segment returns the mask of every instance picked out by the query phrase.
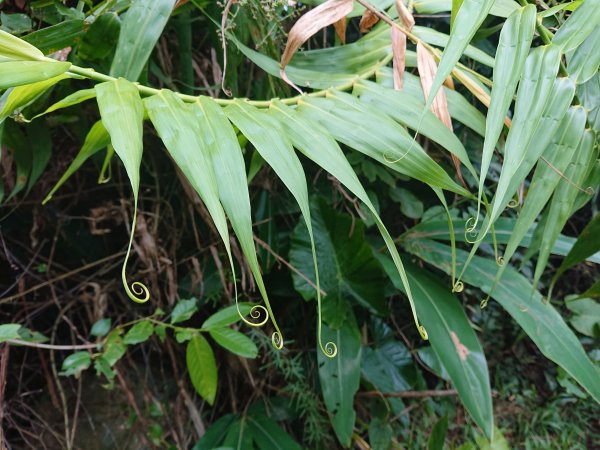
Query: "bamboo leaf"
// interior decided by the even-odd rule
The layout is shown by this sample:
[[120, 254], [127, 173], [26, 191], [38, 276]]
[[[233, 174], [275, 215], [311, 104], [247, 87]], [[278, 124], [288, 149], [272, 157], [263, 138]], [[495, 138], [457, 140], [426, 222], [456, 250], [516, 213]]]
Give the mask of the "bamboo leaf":
[[96, 92], [93, 88], [91, 89], [85, 89], [79, 90], [69, 95], [55, 103], [49, 107], [44, 111], [39, 114], [26, 121], [32, 121], [42, 116], [60, 109], [67, 108], [78, 104], [96, 97]]
[[248, 139], [254, 146], [266, 162], [270, 165], [292, 194], [298, 203], [308, 230], [315, 275], [316, 284], [318, 319], [318, 341], [322, 351], [332, 358], [337, 351], [335, 344], [331, 342], [323, 344], [321, 337], [321, 293], [317, 260], [315, 248], [315, 242], [312, 227], [306, 180], [303, 168], [290, 143], [274, 118], [238, 100], [224, 110], [225, 114]]
[[4, 93], [0, 100], [0, 104], [4, 103], [0, 112], [0, 123], [8, 117], [17, 111], [24, 108], [32, 103], [47, 90], [63, 79], [69, 78], [69, 76], [64, 74], [59, 75], [59, 76], [27, 85], [18, 86]]
[[428, 96], [425, 109], [429, 109], [435, 97], [442, 85], [444, 81], [451, 72], [479, 27], [489, 12], [495, 0], [464, 0], [456, 15], [448, 44], [444, 50]]
[[576, 9], [560, 28], [552, 40], [552, 44], [561, 48], [562, 52], [567, 53], [573, 50], [583, 43], [592, 32], [600, 26], [600, 0], [586, 0]]
[[[417, 311], [429, 333], [429, 339], [434, 350], [448, 372], [453, 383], [458, 391], [461, 400], [471, 415], [487, 436], [491, 438], [493, 426], [493, 418], [491, 392], [487, 363], [481, 346], [458, 299], [453, 295], [434, 277], [424, 270], [412, 265], [407, 265], [407, 272], [412, 286]], [[386, 256], [378, 254], [379, 259], [396, 288], [403, 290], [402, 284], [390, 259]]]
[[268, 315], [261, 323], [253, 323], [244, 319], [249, 325], [263, 325], [269, 316], [276, 330], [272, 336], [272, 343], [277, 348], [281, 348], [283, 344], [282, 335], [273, 314], [259, 266], [253, 239], [251, 210], [247, 185], [245, 165], [237, 137], [220, 106], [208, 97], [201, 97], [191, 106], [193, 114], [200, 125], [203, 139], [215, 173], [220, 200], [233, 228], [249, 266], [253, 274], [265, 305]]
[[212, 349], [204, 337], [198, 334], [189, 341], [186, 351], [186, 361], [189, 375], [196, 392], [206, 400], [212, 406], [216, 397], [217, 383], [217, 368], [216, 363]]
[[34, 46], [29, 44], [23, 40], [4, 31], [0, 30], [0, 62], [3, 62], [7, 60], [38, 60], [40, 61], [45, 59], [43, 53]]
[[514, 11], [505, 23], [500, 34], [495, 60], [493, 80], [494, 84], [491, 94], [491, 101], [487, 116], [485, 137], [482, 154], [481, 172], [479, 181], [477, 222], [479, 214], [479, 210], [484, 184], [492, 158], [493, 152], [501, 132], [506, 115], [525, 64], [533, 36], [536, 18], [536, 8], [532, 4]]
[[593, 150], [596, 144], [594, 132], [587, 131], [583, 136], [573, 159], [567, 168], [564, 173], [565, 178], [571, 182], [562, 181], [555, 190], [549, 207], [548, 214], [542, 234], [539, 254], [534, 276], [534, 286], [540, 278], [547, 264], [552, 246], [572, 213], [574, 203], [579, 192], [579, 187], [585, 180], [587, 173], [587, 169], [591, 166], [593, 161], [597, 156]]
[[71, 63], [67, 62], [35, 61], [0, 61], [0, 89], [5, 89], [17, 86], [21, 86], [46, 80], [60, 75], [66, 72], [71, 67]]
[[44, 54], [50, 54], [58, 51], [73, 45], [85, 32], [84, 28], [85, 24], [84, 20], [78, 19], [66, 20], [57, 24], [35, 31], [22, 37], [22, 40], [30, 44], [38, 49]]
[[111, 141], [109, 135], [101, 121], [97, 121], [92, 127], [88, 133], [80, 151], [56, 184], [41, 203], [44, 204], [50, 200], [54, 194], [67, 180], [87, 159], [100, 150], [107, 147]]
[[134, 0], [123, 21], [116, 50], [109, 74], [116, 77], [120, 76], [132, 81], [136, 81], [140, 75], [169, 18], [175, 4], [175, 0], [157, 0], [150, 2], [142, 0]]
[[97, 100], [103, 125], [110, 136], [112, 146], [123, 163], [129, 178], [132, 187], [134, 199], [134, 212], [132, 220], [131, 233], [127, 252], [122, 269], [122, 281], [127, 294], [131, 300], [140, 303], [146, 302], [150, 296], [147, 288], [141, 282], [134, 282], [130, 287], [126, 279], [126, 267], [131, 249], [137, 216], [137, 205], [139, 186], [140, 168], [143, 149], [143, 125], [144, 109], [137, 87], [125, 79], [121, 78], [117, 80], [102, 83], [95, 86]]
[[572, 54], [567, 57], [568, 63], [567, 67], [570, 77], [574, 78], [578, 84], [584, 83], [591, 79], [598, 71], [600, 63], [600, 54], [597, 50], [600, 46], [600, 27], [597, 27], [586, 39], [583, 43], [574, 50]]
[[[528, 280], [511, 267], [507, 268], [502, 281], [495, 286], [494, 274], [497, 266], [495, 261], [475, 256], [471, 265], [471, 271], [465, 272], [464, 281], [480, 289], [494, 298], [513, 318], [529, 336], [546, 357], [560, 366], [584, 387], [596, 400], [600, 402], [600, 376], [596, 367], [586, 354], [579, 340], [567, 325], [561, 316], [551, 304], [543, 302], [541, 294], [535, 290]], [[404, 243], [406, 249], [430, 264], [448, 273], [451, 269], [451, 248], [442, 244], [427, 240], [411, 240]], [[468, 253], [458, 250], [457, 257], [459, 264], [464, 264]], [[531, 298], [526, 300], [522, 297], [525, 292], [527, 297], [532, 292]]]
[[323, 126], [309, 118], [303, 118], [295, 111], [278, 101], [273, 101], [268, 112], [276, 116], [295, 147], [306, 156], [335, 177], [348, 189], [362, 201], [371, 213], [381, 235], [392, 258], [405, 287], [412, 311], [414, 320], [423, 338], [427, 336], [426, 332], [419, 324], [413, 302], [409, 285], [402, 262], [393, 239], [385, 226], [354, 171], [336, 142]]

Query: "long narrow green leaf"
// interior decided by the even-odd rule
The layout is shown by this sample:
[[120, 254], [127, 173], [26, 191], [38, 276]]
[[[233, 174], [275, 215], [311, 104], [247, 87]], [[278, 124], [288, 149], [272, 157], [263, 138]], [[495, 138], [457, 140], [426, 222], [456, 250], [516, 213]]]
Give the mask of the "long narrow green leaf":
[[[461, 400], [471, 415], [487, 436], [491, 438], [493, 426], [493, 417], [491, 391], [486, 358], [460, 302], [434, 277], [426, 271], [413, 265], [407, 265], [407, 272], [413, 288], [413, 293], [418, 313], [429, 332], [429, 338], [434, 351], [442, 362], [459, 394]], [[403, 290], [402, 284], [391, 261], [387, 256], [379, 254], [377, 256], [396, 288]]]
[[130, 287], [126, 279], [126, 266], [130, 254], [137, 217], [137, 205], [140, 175], [140, 168], [143, 149], [143, 126], [144, 108], [137, 87], [125, 79], [120, 79], [99, 84], [95, 86], [98, 104], [103, 124], [110, 136], [112, 145], [123, 163], [131, 183], [134, 199], [134, 212], [132, 221], [131, 232], [127, 253], [122, 268], [122, 281], [128, 296], [132, 300], [139, 303], [146, 302], [150, 296], [148, 289], [141, 282], [134, 282]]
[[[576, 380], [598, 401], [600, 401], [600, 375], [597, 368], [587, 355], [578, 339], [551, 304], [543, 302], [541, 294], [534, 290], [530, 282], [511, 267], [507, 269], [502, 281], [495, 288], [496, 261], [475, 256], [471, 265], [471, 270], [465, 273], [464, 281], [491, 295], [516, 321], [529, 336], [546, 357], [560, 366]], [[450, 269], [451, 249], [445, 245], [433, 241], [416, 239], [404, 242], [405, 248], [430, 264], [448, 273]], [[464, 264], [467, 258], [467, 252], [458, 251], [457, 257], [460, 264]], [[527, 302], [523, 297], [531, 292], [533, 292], [532, 299]]]
[[491, 99], [486, 122], [486, 131], [482, 154], [482, 160], [478, 191], [478, 209], [473, 229], [476, 225], [479, 217], [479, 210], [485, 181], [492, 158], [493, 152], [503, 127], [504, 120], [523, 70], [526, 58], [532, 41], [536, 18], [536, 9], [534, 5], [529, 5], [514, 11], [505, 23], [502, 29], [496, 53], [493, 80], [494, 84], [491, 93]]
[[[354, 86], [353, 94], [359, 96], [361, 100], [369, 103], [403, 125], [415, 130], [419, 127], [419, 115], [424, 105], [407, 93], [384, 88], [377, 84], [369, 81], [361, 81]], [[477, 175], [462, 144], [455, 134], [450, 130], [431, 112], [427, 111], [422, 120], [421, 133], [425, 136], [437, 143], [458, 157], [460, 161], [464, 164], [472, 175], [477, 179]]]
[[[210, 98], [200, 96], [196, 103], [192, 104], [191, 109], [201, 129], [203, 139], [216, 176], [217, 185], [221, 202], [234, 230], [265, 304], [266, 309], [276, 330], [272, 335], [272, 343], [277, 348], [282, 348], [283, 340], [279, 327], [274, 317], [261, 273], [253, 240], [251, 212], [244, 160], [235, 132], [219, 105]], [[250, 323], [254, 325], [261, 325], [264, 321], [258, 324]]]
[[598, 50], [600, 47], [600, 26], [593, 31], [581, 45], [576, 48], [572, 54], [567, 56], [568, 63], [567, 68], [570, 77], [574, 78], [578, 84], [584, 83], [592, 78], [598, 71], [600, 63], [600, 53]]
[[375, 108], [360, 101], [351, 95], [336, 91], [327, 94], [327, 99], [310, 97], [303, 98], [299, 101], [297, 110], [302, 117], [319, 120], [335, 139], [401, 173], [424, 182], [430, 185], [455, 192], [465, 196], [471, 195], [466, 190], [454, 182], [444, 170], [428, 156], [418, 144], [414, 143], [408, 133], [393, 120], [381, 113]]
[[590, 166], [594, 157], [595, 136], [593, 132], [587, 130], [582, 138], [575, 156], [565, 171], [564, 176], [569, 182], [563, 180], [556, 189], [549, 207], [548, 215], [542, 235], [540, 250], [534, 276], [534, 285], [536, 284], [545, 269], [553, 244], [571, 215], [574, 203], [577, 196], [579, 187], [585, 180], [587, 174], [587, 170]]
[[96, 97], [96, 92], [94, 88], [90, 89], [85, 89], [79, 90], [69, 95], [50, 106], [46, 110], [25, 121], [32, 121], [42, 116], [54, 111], [76, 105], [85, 101], [92, 99]]
[[8, 60], [43, 60], [44, 56], [42, 52], [32, 45], [29, 44], [23, 40], [4, 31], [0, 30], [0, 62]]
[[590, 34], [600, 26], [600, 0], [586, 0], [577, 8], [560, 28], [553, 38], [552, 43], [561, 48], [562, 52], [566, 53], [572, 51], [584, 42]]
[[4, 89], [43, 81], [60, 75], [67, 71], [71, 67], [71, 63], [67, 62], [35, 61], [8, 61], [4, 62], [0, 61], [0, 89]]
[[29, 105], [35, 101], [40, 95], [60, 81], [70, 77], [64, 73], [59, 76], [27, 85], [18, 86], [4, 93], [0, 101], [0, 105], [4, 100], [0, 114], [0, 123], [16, 111]]
[[175, 0], [155, 0], [150, 2], [143, 0], [134, 0], [123, 21], [115, 54], [110, 71], [111, 76], [121, 76], [131, 81], [136, 81], [140, 75], [169, 18], [175, 4]]
[[433, 101], [442, 85], [444, 81], [451, 72], [465, 50], [470, 41], [481, 24], [488, 14], [495, 0], [464, 0], [456, 16], [450, 36], [448, 44], [444, 50], [429, 92], [424, 110], [429, 110]]
[[318, 315], [318, 342], [321, 349], [327, 356], [335, 356], [337, 349], [335, 343], [328, 342], [324, 345], [321, 338], [322, 311], [321, 306], [321, 293], [317, 260], [313, 233], [305, 174], [301, 163], [296, 155], [292, 146], [280, 128], [278, 122], [274, 118], [243, 102], [238, 100], [224, 110], [225, 114], [248, 139], [264, 159], [268, 163], [290, 191], [298, 203], [308, 230], [311, 244], [312, 256], [315, 272]]
[[97, 121], [91, 128], [87, 135], [82, 147], [63, 175], [47, 195], [41, 204], [47, 203], [52, 198], [54, 194], [81, 165], [90, 157], [103, 148], [106, 148], [111, 142], [109, 135], [101, 121]]
[[50, 54], [73, 45], [80, 36], [84, 35], [86, 24], [82, 19], [73, 19], [64, 21], [54, 25], [40, 29], [22, 37], [23, 41], [27, 42], [38, 49], [44, 54]]
[[363, 202], [371, 213], [404, 284], [411, 307], [415, 323], [422, 337], [426, 340], [427, 334], [425, 330], [419, 323], [414, 305], [408, 280], [394, 241], [380, 218], [378, 213], [359, 180], [337, 143], [331, 136], [324, 127], [309, 118], [300, 117], [297, 112], [278, 101], [273, 101], [268, 112], [276, 117], [288, 135], [294, 146], [307, 157], [328, 172], [337, 178], [340, 182]]

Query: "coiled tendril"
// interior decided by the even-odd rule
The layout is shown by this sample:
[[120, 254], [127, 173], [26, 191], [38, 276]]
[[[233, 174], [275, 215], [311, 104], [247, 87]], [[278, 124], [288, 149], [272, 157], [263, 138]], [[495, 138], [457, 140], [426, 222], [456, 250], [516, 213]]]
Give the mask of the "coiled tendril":
[[137, 219], [137, 203], [136, 201], [131, 229], [130, 238], [126, 255], [122, 268], [122, 279], [123, 285], [128, 296], [131, 300], [137, 303], [144, 303], [148, 301], [150, 297], [150, 293], [147, 287], [142, 282], [133, 282], [130, 287], [127, 281], [126, 276], [126, 267], [131, 251], [135, 227]]
[[452, 292], [459, 293], [463, 291], [464, 289], [464, 283], [461, 281], [459, 280], [455, 282], [453, 286]]

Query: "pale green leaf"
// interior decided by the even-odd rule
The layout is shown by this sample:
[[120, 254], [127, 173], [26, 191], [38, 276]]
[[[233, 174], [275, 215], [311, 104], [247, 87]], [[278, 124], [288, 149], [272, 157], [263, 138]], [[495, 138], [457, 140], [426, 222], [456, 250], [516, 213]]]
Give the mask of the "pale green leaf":
[[12, 339], [17, 339], [20, 337], [19, 330], [23, 327], [19, 324], [0, 324], [0, 343]]
[[0, 60], [0, 89], [5, 89], [17, 86], [25, 85], [42, 81], [58, 76], [66, 72], [71, 67], [71, 63], [67, 62], [37, 61], [7, 61], [5, 62]]
[[585, 0], [570, 16], [560, 28], [552, 40], [553, 44], [561, 48], [562, 52], [566, 53], [572, 51], [584, 42], [590, 34], [600, 26], [600, 0]]
[[123, 339], [123, 344], [129, 345], [138, 344], [144, 342], [149, 339], [152, 335], [154, 331], [154, 327], [151, 321], [147, 320], [142, 320], [129, 329], [125, 335]]
[[84, 351], [80, 351], [72, 354], [67, 357], [63, 362], [61, 370], [58, 375], [67, 376], [72, 376], [79, 377], [82, 371], [90, 367], [91, 363], [91, 356], [89, 352]]
[[35, 47], [20, 39], [4, 31], [0, 30], [0, 61], [9, 59], [16, 60], [43, 60], [45, 55]]
[[197, 335], [191, 339], [187, 345], [186, 354], [186, 361], [189, 375], [196, 392], [206, 400], [211, 405], [213, 404], [216, 396], [217, 384], [217, 367], [213, 352], [209, 344], [203, 336]]

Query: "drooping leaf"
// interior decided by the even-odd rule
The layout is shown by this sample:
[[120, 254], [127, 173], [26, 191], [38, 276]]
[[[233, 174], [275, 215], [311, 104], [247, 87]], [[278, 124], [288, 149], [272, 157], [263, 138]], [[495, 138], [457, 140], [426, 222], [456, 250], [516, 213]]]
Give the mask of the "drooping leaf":
[[338, 343], [338, 353], [335, 358], [328, 358], [322, 352], [318, 351], [317, 356], [319, 367], [319, 377], [324, 401], [330, 416], [330, 420], [336, 435], [342, 446], [349, 447], [356, 417], [356, 413], [353, 406], [354, 396], [358, 389], [360, 380], [360, 366], [361, 356], [360, 333], [353, 316], [350, 315], [341, 327], [333, 329], [325, 325], [323, 329], [323, 336], [325, 340]]
[[141, 160], [143, 148], [143, 123], [144, 109], [137, 87], [125, 79], [121, 78], [95, 85], [96, 94], [102, 122], [111, 139], [111, 144], [124, 165], [132, 187], [134, 199], [134, 212], [132, 220], [131, 233], [127, 253], [122, 268], [122, 281], [128, 297], [135, 302], [142, 303], [148, 300], [150, 295], [146, 286], [139, 282], [134, 282], [130, 287], [126, 279], [126, 267], [131, 249], [137, 216], [137, 206]]
[[217, 384], [217, 367], [213, 352], [209, 344], [203, 336], [197, 335], [191, 339], [187, 345], [186, 354], [186, 361], [189, 375], [196, 392], [206, 400], [211, 405], [213, 404], [216, 396]]
[[110, 137], [101, 121], [97, 121], [91, 128], [82, 147], [75, 158], [62, 176], [45, 198], [42, 203], [43, 205], [50, 200], [54, 194], [66, 181], [87, 159], [100, 150], [110, 145]]
[[256, 344], [249, 338], [238, 331], [225, 327], [223, 328], [212, 328], [208, 331], [212, 338], [222, 347], [234, 353], [246, 358], [256, 358], [258, 351]]
[[446, 78], [452, 70], [477, 30], [489, 12], [495, 0], [464, 0], [456, 15], [448, 44], [444, 50], [427, 99], [425, 110], [429, 109], [436, 95]]
[[69, 95], [55, 103], [49, 107], [45, 111], [41, 112], [27, 121], [32, 121], [42, 116], [54, 111], [76, 105], [82, 102], [92, 99], [96, 97], [95, 89], [81, 89]]
[[[459, 394], [461, 400], [475, 421], [489, 438], [491, 437], [493, 426], [493, 418], [491, 394], [487, 363], [482, 349], [463, 309], [458, 299], [434, 277], [426, 271], [410, 264], [407, 271], [411, 284], [417, 310], [428, 332], [432, 347], [448, 373]], [[387, 256], [378, 254], [378, 259], [382, 262], [384, 269], [397, 288], [402, 290], [402, 284], [393, 267], [392, 262]]]
[[131, 81], [137, 81], [145, 65], [169, 18], [175, 4], [175, 0], [157, 0], [150, 2], [142, 0], [134, 0], [123, 20], [115, 53], [110, 72], [110, 76], [123, 77]]
[[208, 97], [199, 97], [198, 101], [192, 105], [192, 111], [200, 126], [208, 157], [212, 163], [216, 178], [220, 200], [238, 239], [243, 253], [251, 270], [265, 305], [256, 305], [255, 308], [266, 309], [268, 316], [258, 323], [253, 323], [243, 318], [248, 325], [263, 325], [269, 317], [275, 328], [272, 338], [273, 345], [277, 348], [281, 348], [283, 340], [279, 327], [272, 311], [260, 269], [253, 240], [251, 211], [246, 176], [245, 165], [239, 143], [231, 125], [220, 106]]
[[519, 80], [523, 71], [525, 62], [531, 45], [536, 18], [536, 9], [534, 5], [528, 5], [512, 13], [505, 23], [500, 34], [495, 60], [490, 106], [487, 114], [485, 138], [483, 148], [479, 183], [478, 202], [481, 202], [484, 184], [492, 158], [493, 152], [501, 132], [508, 109], [511, 103]]
[[598, 71], [600, 63], [600, 52], [596, 51], [600, 46], [600, 28], [596, 28], [586, 39], [580, 46], [575, 49], [571, 56], [569, 54], [567, 68], [570, 77], [574, 78], [578, 84], [584, 83], [591, 79]]
[[[561, 316], [551, 304], [543, 302], [540, 293], [536, 291], [528, 280], [511, 267], [507, 268], [501, 281], [495, 285], [496, 262], [482, 257], [474, 257], [469, 270], [465, 272], [463, 280], [489, 294], [505, 309], [529, 336], [546, 357], [560, 366], [584, 387], [596, 400], [600, 402], [600, 378], [598, 370], [588, 357], [579, 340], [566, 324]], [[415, 239], [404, 243], [405, 248], [428, 263], [448, 273], [451, 271], [451, 249], [443, 244], [432, 241]], [[466, 252], [457, 250], [457, 258], [460, 264], [464, 264], [467, 256]]]
[[71, 63], [67, 62], [37, 61], [2, 61], [0, 58], [0, 89], [6, 89], [17, 86], [20, 86], [43, 81], [56, 77], [66, 72], [71, 67]]

